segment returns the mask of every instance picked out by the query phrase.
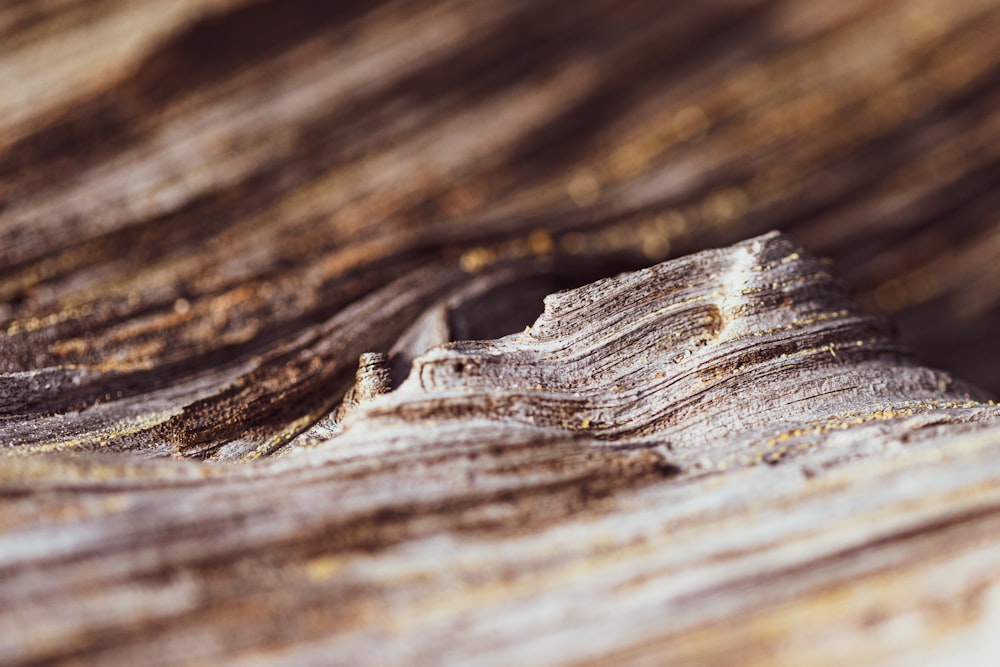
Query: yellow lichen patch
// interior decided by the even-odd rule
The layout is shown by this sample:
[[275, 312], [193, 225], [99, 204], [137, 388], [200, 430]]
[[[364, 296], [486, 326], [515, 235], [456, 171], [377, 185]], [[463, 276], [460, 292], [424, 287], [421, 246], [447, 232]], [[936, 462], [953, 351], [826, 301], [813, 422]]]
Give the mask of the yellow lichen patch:
[[66, 308], [39, 318], [30, 318], [26, 320], [13, 322], [8, 328], [6, 332], [9, 335], [13, 335], [21, 331], [30, 332], [53, 326], [69, 321], [73, 321], [90, 315], [93, 311], [93, 307], [90, 303], [79, 306]]
[[166, 343], [162, 340], [149, 340], [144, 342], [121, 349], [112, 357], [99, 364], [92, 366], [94, 370], [105, 372], [127, 372], [135, 370], [146, 370], [154, 367], [154, 357], [164, 350]]
[[115, 439], [134, 434], [154, 427], [181, 413], [181, 408], [145, 415], [139, 417], [126, 419], [108, 428], [88, 434], [84, 437], [64, 439], [46, 443], [28, 444], [7, 448], [4, 452], [10, 456], [19, 456], [33, 454], [59, 452], [86, 448], [103, 447]]
[[464, 252], [459, 259], [459, 265], [462, 270], [467, 273], [476, 273], [497, 261], [496, 253], [492, 249], [481, 247], [477, 247]]
[[73, 356], [79, 356], [86, 352], [90, 347], [86, 339], [78, 338], [71, 338], [73, 339], [60, 340], [55, 342], [50, 346], [49, 351], [53, 354], [60, 357]]
[[532, 252], [536, 255], [543, 255], [551, 253], [554, 247], [552, 236], [547, 230], [541, 229], [532, 231], [528, 238], [528, 244]]
[[301, 417], [294, 421], [279, 433], [261, 444], [254, 450], [242, 457], [240, 461], [247, 462], [259, 459], [271, 453], [287, 443], [321, 418], [321, 414], [311, 414]]
[[525, 237], [518, 237], [494, 246], [477, 246], [462, 253], [459, 258], [459, 266], [465, 273], [478, 273], [487, 267], [500, 261], [520, 259], [533, 256], [543, 256], [553, 253], [556, 244], [548, 230], [536, 229]]
[[345, 563], [345, 559], [336, 555], [324, 554], [306, 562], [305, 567], [305, 572], [306, 576], [310, 581], [317, 582], [329, 580], [342, 569]]
[[964, 401], [924, 400], [926, 401], [904, 401], [895, 407], [879, 405], [867, 413], [843, 413], [833, 416], [811, 426], [784, 431], [764, 441], [764, 446], [772, 448], [791, 440], [809, 436], [823, 435], [836, 430], [844, 430], [868, 423], [910, 417], [922, 411], [941, 409], [968, 409], [988, 405], [971, 400]]

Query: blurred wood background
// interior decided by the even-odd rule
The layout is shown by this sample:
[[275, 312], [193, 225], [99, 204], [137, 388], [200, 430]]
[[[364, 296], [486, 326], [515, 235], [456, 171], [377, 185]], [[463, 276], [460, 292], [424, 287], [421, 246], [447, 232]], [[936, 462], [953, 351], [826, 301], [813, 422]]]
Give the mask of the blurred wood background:
[[[299, 0], [0, 0], [0, 530], [0, 663], [168, 664], [241, 660], [249, 664], [673, 662], [700, 664], [826, 664], [916, 659], [995, 664], [997, 609], [997, 434], [988, 392], [1000, 391], [1000, 5], [995, 0], [783, 1], [374, 2]], [[523, 330], [541, 313], [543, 296], [707, 248], [733, 244], [776, 228], [825, 259], [868, 314], [890, 318], [901, 346], [934, 371], [884, 370], [895, 403], [872, 381], [834, 407], [817, 403], [722, 446], [696, 428], [685, 452], [638, 453], [651, 444], [634, 433], [619, 436], [620, 457], [588, 433], [522, 432], [479, 403], [448, 427], [452, 398], [402, 426], [359, 405], [399, 383], [427, 347], [452, 340], [491, 339]], [[735, 451], [794, 431], [803, 459], [744, 462]], [[864, 338], [861, 355], [824, 363], [880, 367], [889, 352]], [[821, 417], [857, 433], [835, 457], [826, 431], [810, 435]], [[764, 399], [750, 380], [718, 398], [720, 410]], [[823, 306], [833, 344], [850, 340], [833, 329], [852, 308], [838, 296]], [[706, 323], [637, 310], [636, 319], [701, 332]], [[603, 360], [618, 363], [640, 353], [623, 339]], [[618, 330], [599, 302], [592, 323]], [[356, 378], [359, 355], [368, 352], [373, 370]], [[805, 343], [793, 317], [788, 351]], [[574, 411], [575, 427], [598, 419]]]

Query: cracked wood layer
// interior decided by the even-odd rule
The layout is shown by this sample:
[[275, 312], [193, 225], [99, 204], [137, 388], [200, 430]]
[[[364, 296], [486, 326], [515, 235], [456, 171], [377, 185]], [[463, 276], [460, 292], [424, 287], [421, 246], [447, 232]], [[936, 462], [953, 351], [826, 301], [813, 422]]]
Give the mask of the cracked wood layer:
[[[63, 0], [0, 4], [0, 664], [470, 664], [697, 664], [998, 664], [994, 629], [1000, 621], [997, 407], [951, 375], [1000, 391], [1000, 206], [1000, 6], [993, 0], [651, 2], [647, 0], [522, 1]], [[821, 263], [780, 235], [747, 239], [772, 229], [785, 230], [834, 264], [860, 308]], [[899, 336], [865, 313], [892, 314]], [[644, 269], [670, 257], [740, 243]]]
[[[771, 234], [548, 296], [543, 314], [526, 331], [494, 340], [445, 343], [414, 357], [408, 377], [392, 390], [392, 356], [366, 353], [345, 404], [275, 457], [238, 466], [129, 458], [44, 456], [7, 459], [0, 480], [0, 584], [3, 656], [8, 663], [175, 664], [240, 660], [248, 664], [681, 664], [760, 665], [929, 660], [945, 664], [989, 664], [999, 656], [992, 632], [1000, 611], [1000, 407], [946, 374], [918, 366], [894, 343], [881, 322], [861, 314], [828, 268], [781, 234]], [[441, 334], [440, 312], [431, 308], [398, 341], [392, 355], [401, 359]]]
[[350, 385], [361, 352], [387, 352], [417, 314], [459, 293], [473, 274], [497, 281], [496, 294], [465, 308], [452, 338], [492, 338], [522, 328], [538, 314], [528, 303], [550, 292], [775, 229], [788, 230], [820, 255], [829, 256], [866, 308], [892, 312], [902, 336], [926, 361], [992, 391], [1000, 390], [995, 341], [1000, 333], [998, 189], [1000, 70], [1000, 7], [992, 0], [812, 3], [721, 0], [691, 3], [582, 0], [568, 13], [561, 2], [402, 2], [65, 0], [0, 6], [0, 421], [35, 419], [37, 428], [0, 435], [7, 450], [99, 448], [228, 460], [280, 449], [335, 406]]

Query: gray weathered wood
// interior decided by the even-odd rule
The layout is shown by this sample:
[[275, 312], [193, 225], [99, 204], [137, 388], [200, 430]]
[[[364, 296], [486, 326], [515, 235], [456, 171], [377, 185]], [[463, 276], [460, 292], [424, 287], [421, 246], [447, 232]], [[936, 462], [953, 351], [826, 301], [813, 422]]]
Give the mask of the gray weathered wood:
[[952, 374], [994, 393], [1000, 390], [1000, 207], [1000, 7], [995, 0], [770, 1], [534, 0], [344, 0], [61, 0], [0, 3], [0, 664], [693, 664], [998, 664], [1000, 499], [997, 406]]
[[244, 660], [252, 664], [568, 664], [582, 662], [705, 664], [839, 663], [845, 660], [927, 659], [985, 665], [997, 655], [991, 629], [1000, 611], [1000, 408], [943, 372], [922, 369], [898, 349], [879, 322], [861, 314], [823, 264], [781, 235], [769, 235], [549, 296], [543, 314], [527, 331], [496, 340], [445, 344], [419, 355], [401, 386], [386, 393], [389, 359], [366, 354], [342, 424], [329, 421], [327, 440], [303, 437], [279, 458], [233, 467], [186, 462], [40, 457], [13, 459], [3, 467], [0, 552], [3, 654], [7, 662], [32, 664], [67, 658], [98, 664], [169, 664]]

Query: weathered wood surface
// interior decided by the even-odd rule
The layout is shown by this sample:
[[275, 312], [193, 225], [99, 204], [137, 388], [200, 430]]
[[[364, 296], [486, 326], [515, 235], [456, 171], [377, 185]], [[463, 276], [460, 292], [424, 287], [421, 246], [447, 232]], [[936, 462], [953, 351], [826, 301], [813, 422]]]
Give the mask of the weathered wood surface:
[[984, 665], [997, 656], [993, 632], [1000, 606], [1000, 408], [942, 372], [923, 369], [906, 358], [877, 321], [861, 315], [825, 267], [784, 237], [770, 235], [547, 297], [545, 312], [528, 330], [498, 340], [454, 343], [418, 356], [398, 390], [386, 392], [390, 370], [386, 356], [367, 355], [343, 421], [324, 426], [326, 439], [304, 437], [277, 459], [240, 466], [96, 459], [18, 458], [4, 467], [0, 572], [6, 660], [34, 664], [66, 657], [101, 664], [164, 664], [241, 659], [272, 664], [564, 664], [592, 660], [732, 664], [841, 664], [845, 660], [963, 655]]
[[[0, 638], [0, 664], [350, 664], [997, 664], [1000, 647], [1000, 411], [980, 389], [999, 390], [1000, 150], [1000, 7], [994, 2], [574, 2], [375, 3], [71, 0], [0, 5]], [[893, 314], [899, 336], [866, 313]], [[691, 251], [736, 244], [645, 268]]]

